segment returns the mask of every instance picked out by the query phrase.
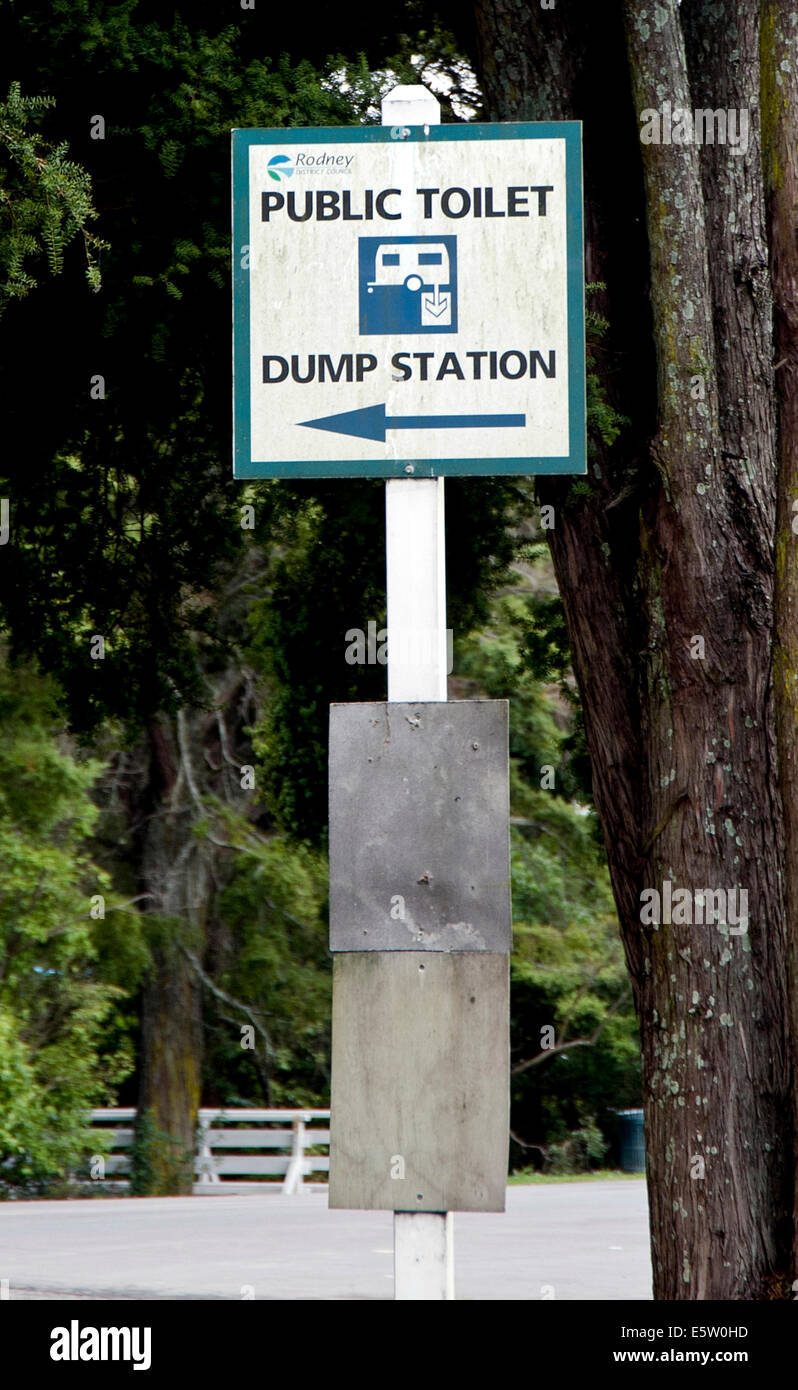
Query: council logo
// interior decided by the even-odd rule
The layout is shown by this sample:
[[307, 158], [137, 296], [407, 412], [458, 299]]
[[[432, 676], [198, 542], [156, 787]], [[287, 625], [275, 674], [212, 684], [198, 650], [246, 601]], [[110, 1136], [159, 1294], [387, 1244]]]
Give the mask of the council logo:
[[284, 178], [291, 177], [294, 172], [294, 165], [292, 159], [288, 156], [279, 154], [272, 157], [269, 161], [267, 167], [267, 171], [270, 178], [279, 182]]

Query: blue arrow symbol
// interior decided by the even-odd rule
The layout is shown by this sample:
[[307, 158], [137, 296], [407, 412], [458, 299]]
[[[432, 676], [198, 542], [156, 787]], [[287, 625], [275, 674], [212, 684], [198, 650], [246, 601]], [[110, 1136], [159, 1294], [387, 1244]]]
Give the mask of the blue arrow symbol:
[[385, 404], [359, 409], [300, 423], [303, 426], [383, 442], [389, 429], [452, 429], [526, 427], [526, 416], [522, 414], [511, 414], [400, 416], [387, 416]]

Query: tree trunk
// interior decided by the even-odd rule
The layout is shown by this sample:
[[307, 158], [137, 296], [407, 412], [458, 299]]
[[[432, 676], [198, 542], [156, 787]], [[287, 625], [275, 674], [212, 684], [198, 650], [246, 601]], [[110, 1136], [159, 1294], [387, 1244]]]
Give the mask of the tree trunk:
[[[798, 756], [795, 748], [798, 725], [798, 430], [798, 246], [795, 233], [798, 220], [798, 145], [796, 141], [796, 114], [798, 110], [798, 32], [793, 0], [771, 0], [763, 5], [761, 37], [763, 162], [769, 215], [774, 316], [778, 427], [778, 490], [776, 540], [774, 678], [781, 792], [785, 824], [785, 877], [789, 948], [789, 971], [793, 1048], [798, 1051]], [[793, 1274], [798, 1274], [798, 1183], [795, 1190]], [[798, 1084], [793, 1087], [793, 1134], [798, 1142]], [[794, 1165], [798, 1170], [798, 1143]], [[794, 1076], [798, 1078], [794, 1051]]]
[[236, 754], [244, 747], [243, 759], [253, 756], [244, 730], [255, 718], [251, 676], [245, 667], [215, 672], [206, 678], [207, 708], [181, 708], [175, 717], [161, 716], [150, 724], [146, 741], [147, 756], [139, 761], [137, 860], [140, 891], [146, 895], [153, 963], [144, 988], [138, 1107], [136, 1189], [157, 1194], [191, 1192], [198, 1108], [201, 1103], [203, 1046], [203, 987], [213, 990], [212, 972], [223, 968], [224, 949], [216, 904], [228, 880], [234, 856], [222, 836], [213, 834], [218, 808], [226, 805], [249, 817], [254, 799]]
[[191, 1194], [194, 1179], [193, 1164], [200, 1086], [202, 1043], [201, 999], [197, 981], [178, 949], [164, 945], [153, 949], [153, 966], [145, 988], [142, 1006], [142, 1063], [137, 1118], [137, 1147], [139, 1158], [138, 1192], [159, 1195]]
[[[771, 679], [776, 478], [775, 405], [765, 206], [756, 123], [760, 71], [758, 5], [751, 0], [704, 5], [665, 0], [645, 13], [633, 2], [592, 7], [577, 23], [570, 9], [519, 11], [504, 0], [476, 0], [481, 76], [491, 118], [585, 119], [588, 278], [605, 280], [612, 334], [604, 379], [609, 397], [633, 422], [611, 453], [599, 448], [591, 458], [592, 497], [571, 506], [566, 483], [540, 482], [540, 496], [558, 508], [551, 549], [568, 623], [624, 945], [640, 1018], [655, 1298], [754, 1299], [783, 1294], [789, 1283], [793, 1169], [783, 1118], [792, 1112], [783, 825], [776, 778], [775, 717]], [[641, 111], [660, 110], [666, 100], [675, 108], [747, 108], [752, 115], [748, 154], [736, 156], [728, 146], [639, 142]], [[748, 893], [748, 925], [697, 921], [703, 889]], [[686, 921], [664, 920], [665, 881], [674, 895], [682, 889]], [[640, 910], [645, 889], [658, 891], [660, 921]], [[643, 193], [647, 230], [635, 221]], [[647, 251], [650, 285], [640, 264]]]
[[149, 730], [150, 770], [147, 787], [152, 802], [144, 823], [141, 847], [141, 873], [144, 890], [151, 895], [149, 914], [154, 926], [151, 944], [153, 963], [144, 988], [142, 1004], [142, 1057], [138, 1101], [136, 1190], [164, 1196], [192, 1192], [197, 1113], [200, 1102], [202, 1043], [202, 990], [185, 952], [203, 950], [205, 908], [209, 889], [206, 849], [192, 837], [191, 772], [185, 768], [185, 716], [181, 710], [177, 729], [165, 717], [153, 722]]

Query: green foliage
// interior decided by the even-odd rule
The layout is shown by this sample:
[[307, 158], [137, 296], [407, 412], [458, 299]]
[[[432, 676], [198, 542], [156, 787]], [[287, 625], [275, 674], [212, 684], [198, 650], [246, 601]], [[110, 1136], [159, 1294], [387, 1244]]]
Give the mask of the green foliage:
[[[212, 595], [220, 570], [242, 544], [230, 464], [229, 374], [220, 369], [220, 349], [229, 342], [229, 147], [231, 126], [339, 124], [352, 118], [346, 103], [308, 63], [262, 57], [243, 60], [240, 25], [209, 34], [177, 16], [148, 21], [134, 4], [88, 2], [77, 6], [30, 4], [15, 22], [0, 10], [0, 42], [12, 43], [26, 86], [58, 91], [57, 122], [80, 130], [104, 238], [103, 292], [83, 306], [68, 275], [33, 297], [25, 313], [6, 316], [0, 387], [8, 408], [7, 431], [26, 439], [23, 453], [7, 452], [0, 467], [0, 495], [14, 497], [13, 564], [3, 589], [0, 616], [17, 652], [32, 652], [57, 677], [68, 698], [73, 728], [87, 731], [109, 715], [123, 717], [131, 734], [158, 710], [202, 695], [192, 647], [196, 633], [222, 647]], [[68, 80], [75, 61], [92, 66], [92, 110], [107, 113], [106, 140], [89, 140], [86, 100]], [[42, 411], [41, 343], [59, 369], [47, 375], [47, 412]], [[95, 632], [106, 639], [105, 661], [88, 660], [88, 641]], [[108, 384], [104, 400], [90, 399], [90, 377], [100, 371]]]
[[[340, 701], [385, 699], [385, 666], [346, 664], [347, 632], [375, 623], [378, 631], [385, 625], [384, 485], [371, 480], [362, 482], [335, 481], [311, 487], [280, 483], [279, 499], [272, 493], [274, 550], [264, 581], [265, 597], [252, 607], [250, 657], [264, 676], [269, 694], [263, 714], [254, 731], [254, 744], [262, 764], [270, 805], [280, 825], [296, 838], [324, 844], [327, 820], [327, 748], [329, 704]], [[500, 480], [450, 480], [447, 489], [447, 572], [449, 621], [455, 631], [467, 631], [488, 618], [490, 589], [507, 577], [509, 563], [518, 545], [511, 529], [519, 519], [525, 493], [517, 486]]]
[[[233, 875], [219, 903], [213, 979], [224, 996], [206, 995], [206, 1091], [215, 1095], [219, 1104], [298, 1106], [328, 1102], [331, 995], [330, 961], [327, 946], [327, 866], [325, 857], [303, 845], [289, 842], [284, 836], [261, 837], [238, 816], [227, 814], [226, 838], [238, 847]], [[252, 1047], [242, 1046], [241, 1026], [253, 1028]]]
[[353, 117], [361, 123], [380, 121], [380, 101], [396, 85], [424, 85], [434, 92], [440, 102], [442, 123], [473, 119], [481, 110], [481, 95], [472, 69], [451, 32], [435, 17], [431, 24], [397, 35], [396, 46], [380, 67], [376, 69], [362, 52], [354, 61], [341, 55], [328, 60], [329, 76], [323, 84], [328, 90], [341, 93], [351, 108]]
[[[331, 970], [326, 945], [325, 863], [327, 724], [330, 701], [385, 698], [384, 668], [346, 665], [346, 630], [384, 624], [383, 487], [378, 481], [234, 486], [229, 469], [229, 374], [222, 361], [229, 338], [229, 131], [232, 126], [319, 126], [376, 120], [379, 96], [397, 80], [451, 79], [444, 120], [459, 100], [478, 102], [455, 45], [413, 0], [402, 7], [401, 24], [374, 14], [360, 59], [353, 25], [340, 27], [344, 55], [328, 64], [267, 55], [280, 14], [268, 17], [268, 44], [246, 16], [234, 25], [205, 0], [176, 13], [132, 0], [30, 0], [24, 7], [0, 6], [0, 51], [14, 54], [19, 92], [55, 91], [58, 105], [18, 97], [14, 148], [4, 139], [0, 189], [0, 273], [6, 276], [7, 309], [0, 324], [0, 369], [7, 433], [25, 439], [25, 449], [3, 455], [0, 495], [14, 498], [0, 620], [17, 650], [33, 652], [66, 690], [72, 727], [88, 731], [114, 715], [114, 738], [130, 738], [159, 711], [206, 698], [202, 669], [242, 655], [220, 617], [221, 577], [257, 549], [258, 599], [251, 611], [251, 654], [265, 682], [266, 705], [253, 734], [267, 788], [261, 823], [286, 832], [266, 835], [209, 801], [204, 833], [231, 845], [231, 878], [207, 916], [205, 1101], [303, 1104], [327, 1098]], [[525, 541], [533, 491], [527, 482], [479, 478], [447, 482], [448, 618], [458, 637], [456, 676], [470, 690], [511, 699], [513, 861], [517, 946], [513, 967], [513, 1059], [518, 1064], [536, 1055], [543, 1025], [598, 1040], [515, 1073], [513, 1130], [548, 1150], [550, 1163], [595, 1159], [607, 1107], [637, 1101], [637, 1050], [607, 878], [589, 802], [589, 775], [561, 611], [549, 576], [531, 592], [507, 592], [509, 563], [526, 552], [539, 570], [539, 544]], [[92, 865], [92, 767], [54, 745], [56, 718], [33, 680], [23, 720], [18, 692], [0, 710], [0, 725], [11, 730], [0, 769], [0, 852], [8, 851], [10, 891], [0, 901], [0, 941], [10, 953], [0, 983], [0, 1148], [22, 1180], [59, 1173], [79, 1155], [78, 1115], [107, 1096], [130, 1064], [131, 998], [150, 953], [137, 913], [110, 912], [103, 924], [86, 921], [87, 885], [107, 884]], [[135, 1190], [180, 1190], [189, 1157], [144, 1115], [136, 1143]], [[102, 292], [88, 297], [77, 276], [43, 277], [25, 305], [17, 303], [42, 256], [68, 267], [95, 207], [104, 239]], [[624, 423], [603, 397], [594, 363], [607, 325], [589, 313], [588, 423], [592, 441], [610, 445]], [[107, 140], [87, 140], [86, 69], [91, 71], [91, 110], [107, 113]], [[258, 531], [246, 539], [238, 525], [241, 500], [256, 501]], [[165, 950], [177, 926], [152, 914], [153, 949]], [[88, 380], [98, 370], [106, 376], [107, 399], [91, 401]], [[105, 635], [106, 660], [89, 660], [89, 638]], [[66, 162], [66, 135], [79, 152], [86, 172]], [[556, 767], [555, 790], [539, 787], [544, 763]], [[41, 344], [52, 362], [43, 402]], [[241, 1048], [241, 1026], [254, 1027], [255, 1048]], [[89, 239], [90, 271], [101, 244]], [[124, 870], [136, 881], [135, 850]]]
[[382, 483], [335, 483], [306, 492], [287, 488], [279, 514], [274, 557], [266, 578], [266, 597], [254, 605], [250, 620], [253, 636], [251, 654], [266, 678], [269, 695], [262, 720], [254, 732], [254, 746], [261, 759], [272, 809], [280, 824], [297, 837], [323, 842], [327, 821], [327, 723], [330, 702], [384, 698], [385, 667], [346, 664], [346, 632], [354, 628], [366, 629], [370, 618], [384, 625]]
[[[596, 354], [609, 327], [607, 319], [597, 312], [588, 308], [585, 316], [587, 405], [587, 423], [588, 433], [598, 437], [606, 446], [612, 445], [624, 428], [630, 427], [630, 420], [616, 411], [609, 402], [595, 360]], [[585, 298], [606, 291], [606, 285], [600, 281], [585, 285]]]
[[154, 1121], [151, 1112], [146, 1111], [138, 1116], [131, 1156], [130, 1191], [132, 1195], [150, 1195], [155, 1192], [160, 1196], [181, 1195], [191, 1190], [194, 1171], [194, 1150], [181, 1145], [174, 1137], [161, 1130]]
[[113, 980], [113, 969], [101, 970], [99, 957], [112, 954], [103, 938], [106, 920], [90, 918], [92, 896], [103, 894], [112, 913], [114, 904], [107, 877], [90, 859], [91, 839], [97, 813], [89, 792], [101, 768], [95, 761], [76, 761], [57, 738], [60, 721], [51, 687], [30, 669], [12, 671], [0, 664], [0, 861], [3, 865], [0, 916], [0, 1191], [14, 1187], [41, 1188], [84, 1160], [98, 1145], [86, 1122], [87, 1109], [107, 1102], [132, 1065], [128, 1038], [109, 1039], [123, 992]]
[[550, 1144], [548, 1150], [547, 1171], [553, 1174], [561, 1174], [585, 1172], [601, 1163], [609, 1147], [593, 1116], [588, 1116], [580, 1128], [573, 1130], [563, 1142]]
[[[550, 1171], [570, 1171], [599, 1161], [614, 1129], [612, 1107], [639, 1101], [639, 1052], [636, 1021], [621, 948], [610, 883], [597, 818], [590, 798], [590, 773], [579, 709], [570, 672], [567, 636], [560, 601], [552, 591], [551, 568], [542, 544], [535, 540], [523, 550], [525, 582], [496, 596], [487, 624], [458, 647], [457, 670], [472, 683], [470, 691], [510, 700], [511, 812], [511, 874], [515, 948], [511, 966], [512, 1060], [524, 1069], [514, 1073], [512, 1091], [513, 1164], [527, 1164], [532, 1153]], [[541, 1047], [542, 1028], [554, 1027], [557, 1044], [582, 1039], [582, 1045], [546, 1056]]]
[[[526, 801], [529, 792], [542, 784], [541, 768], [554, 767], [556, 797], [579, 797], [589, 802], [591, 778], [581, 713], [571, 673], [567, 631], [561, 603], [554, 589], [546, 546], [540, 541], [523, 546], [522, 558], [531, 577], [527, 583], [497, 594], [481, 627], [456, 645], [456, 674], [489, 697], [510, 701], [510, 748], [514, 805], [518, 814], [527, 814]], [[547, 806], [551, 798], [547, 790], [543, 799]]]
[[99, 251], [108, 246], [87, 227], [97, 217], [92, 200], [91, 180], [85, 169], [67, 158], [67, 144], [50, 145], [33, 127], [43, 111], [56, 103], [49, 97], [23, 97], [18, 81], [10, 85], [6, 102], [0, 102], [0, 314], [9, 300], [26, 296], [38, 283], [30, 270], [45, 258], [51, 274], [56, 275], [62, 271], [65, 247], [80, 233], [86, 252], [86, 275], [91, 290], [100, 289]]
[[[589, 460], [595, 460], [599, 446], [609, 449], [631, 424], [630, 419], [616, 410], [609, 399], [606, 387], [606, 367], [598, 365], [597, 357], [604, 349], [603, 340], [609, 328], [608, 320], [601, 314], [590, 308], [588, 303], [585, 318], [586, 355], [586, 419]], [[576, 478], [570, 483], [565, 506], [578, 506], [580, 501], [592, 494], [592, 488], [588, 478]], [[585, 285], [586, 300], [605, 291], [607, 286], [600, 281]]]
[[[532, 1150], [545, 1162], [575, 1162], [572, 1140], [577, 1131], [591, 1128], [594, 1120], [606, 1141], [615, 1133], [614, 1108], [640, 1103], [640, 1066], [638, 1032], [605, 866], [594, 858], [592, 893], [575, 883], [565, 854], [558, 863], [542, 841], [513, 853], [513, 881], [517, 912], [532, 909], [527, 918], [514, 924], [515, 951], [512, 962], [512, 1055], [514, 1070], [512, 1085], [514, 1164], [527, 1163]], [[554, 1030], [555, 1048], [547, 1048], [549, 1027]], [[561, 1153], [551, 1147], [567, 1145]]]

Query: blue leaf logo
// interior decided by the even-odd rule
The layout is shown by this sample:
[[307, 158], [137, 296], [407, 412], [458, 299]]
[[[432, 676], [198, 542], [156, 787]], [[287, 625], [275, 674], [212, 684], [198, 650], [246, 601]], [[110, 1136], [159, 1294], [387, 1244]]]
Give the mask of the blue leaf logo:
[[267, 168], [268, 176], [278, 182], [284, 178], [291, 177], [294, 172], [294, 167], [292, 159], [288, 156], [284, 155], [275, 155], [269, 161]]

